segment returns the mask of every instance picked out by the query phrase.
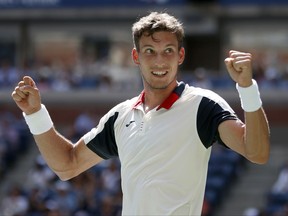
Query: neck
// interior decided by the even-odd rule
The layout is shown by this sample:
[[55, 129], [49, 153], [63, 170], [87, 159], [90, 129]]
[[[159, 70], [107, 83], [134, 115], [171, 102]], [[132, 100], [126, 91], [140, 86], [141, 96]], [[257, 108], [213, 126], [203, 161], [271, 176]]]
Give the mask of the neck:
[[155, 89], [147, 87], [144, 87], [145, 95], [145, 99], [144, 108], [145, 112], [147, 112], [157, 107], [165, 101], [165, 100], [172, 92], [177, 85], [177, 82], [174, 83], [176, 84], [172, 84], [167, 87], [168, 88], [162, 89]]

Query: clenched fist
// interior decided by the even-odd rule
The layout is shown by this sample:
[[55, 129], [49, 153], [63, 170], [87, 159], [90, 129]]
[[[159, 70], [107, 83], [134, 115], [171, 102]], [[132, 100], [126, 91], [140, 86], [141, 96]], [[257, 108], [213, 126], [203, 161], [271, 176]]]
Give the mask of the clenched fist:
[[228, 56], [225, 60], [226, 67], [231, 77], [239, 86], [243, 87], [247, 87], [252, 85], [252, 56], [250, 53], [246, 53], [232, 50], [229, 53], [229, 58]]
[[34, 81], [31, 77], [27, 76], [24, 76], [22, 82], [21, 80], [15, 88], [11, 95], [13, 99], [19, 108], [27, 115], [31, 114], [40, 110], [41, 108], [41, 100], [40, 93]]

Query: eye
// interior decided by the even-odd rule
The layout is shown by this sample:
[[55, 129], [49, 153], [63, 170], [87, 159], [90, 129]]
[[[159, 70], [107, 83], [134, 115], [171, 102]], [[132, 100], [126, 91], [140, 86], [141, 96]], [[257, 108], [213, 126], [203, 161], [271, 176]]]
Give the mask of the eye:
[[148, 48], [143, 51], [148, 54], [153, 54], [154, 52], [155, 51], [151, 48]]
[[173, 51], [173, 49], [171, 48], [167, 48], [166, 50], [165, 48], [165, 53], [172, 53]]

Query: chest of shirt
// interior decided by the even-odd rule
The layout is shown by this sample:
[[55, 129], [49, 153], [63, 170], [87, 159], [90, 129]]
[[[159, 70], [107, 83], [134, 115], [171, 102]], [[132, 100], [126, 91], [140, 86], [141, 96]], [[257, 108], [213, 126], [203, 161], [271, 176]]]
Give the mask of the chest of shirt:
[[135, 109], [128, 113], [117, 125], [115, 129], [115, 137], [118, 149], [119, 156], [122, 162], [136, 160], [143, 160], [149, 158], [168, 158], [173, 155], [182, 148], [187, 148], [187, 143], [195, 142], [195, 146], [191, 145], [191, 151], [195, 148], [199, 148], [199, 139], [196, 126], [197, 106], [192, 106], [188, 104], [176, 105], [172, 108], [168, 110], [164, 109], [157, 110], [152, 110], [146, 114], [140, 109]]

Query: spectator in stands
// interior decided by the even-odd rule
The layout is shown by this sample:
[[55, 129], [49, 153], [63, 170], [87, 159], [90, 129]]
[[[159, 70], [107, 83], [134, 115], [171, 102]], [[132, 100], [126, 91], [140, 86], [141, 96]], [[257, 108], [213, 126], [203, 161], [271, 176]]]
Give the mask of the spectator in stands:
[[251, 162], [262, 164], [268, 161], [269, 153], [269, 129], [256, 82], [252, 79], [251, 54], [231, 50], [228, 57], [225, 61], [227, 69], [232, 79], [236, 82], [245, 116], [245, 124], [238, 118], [228, 104], [218, 95], [210, 90], [198, 89], [177, 81], [178, 66], [183, 63], [185, 56], [185, 50], [182, 45], [184, 33], [182, 25], [177, 19], [166, 13], [154, 12], [136, 22], [132, 27], [134, 43], [132, 54], [133, 61], [139, 67], [144, 87], [143, 92], [139, 96], [115, 106], [100, 120], [99, 125], [87, 133], [74, 144], [59, 134], [56, 130], [45, 106], [41, 104], [40, 93], [34, 81], [29, 77], [25, 76], [12, 93], [13, 98], [18, 106], [24, 113], [25, 119], [43, 156], [53, 171], [63, 180], [68, 180], [106, 159], [120, 156], [123, 197], [122, 215], [201, 215], [208, 164], [211, 148], [215, 140], [247, 158]]
[[19, 74], [20, 75], [16, 68], [12, 66], [11, 61], [7, 59], [2, 59], [4, 60], [0, 61], [0, 88], [5, 88], [10, 87], [14, 85], [18, 82], [19, 78]]
[[79, 202], [78, 197], [77, 197], [75, 192], [69, 183], [67, 182], [62, 181], [58, 180], [55, 184], [55, 188], [54, 192], [52, 196], [53, 200], [57, 205], [57, 207], [61, 213], [60, 215], [72, 215], [78, 208]]
[[193, 86], [207, 89], [211, 89], [212, 88], [212, 84], [211, 81], [208, 76], [207, 71], [205, 68], [199, 67], [200, 68], [196, 68], [194, 72], [194, 79], [192, 83], [191, 83]]
[[74, 131], [73, 136], [73, 140], [78, 140], [81, 136], [89, 131], [95, 124], [95, 122], [91, 113], [87, 112], [83, 112], [78, 116], [77, 117], [73, 126]]
[[27, 215], [45, 215], [43, 214], [50, 210], [47, 208], [47, 204], [45, 200], [46, 200], [48, 195], [47, 190], [47, 188], [40, 188], [36, 186], [33, 188], [32, 189], [28, 187], [27, 189], [23, 184], [24, 189], [26, 192], [25, 194], [27, 198], [29, 205]]
[[288, 161], [287, 161], [282, 168], [275, 183], [272, 188], [272, 193], [284, 193], [288, 194]]
[[260, 216], [260, 210], [254, 207], [250, 207], [250, 208], [245, 209], [243, 213], [243, 216]]
[[10, 166], [15, 162], [18, 156], [25, 152], [29, 144], [29, 139], [30, 135], [27, 136], [27, 129], [23, 130], [23, 122], [16, 118], [11, 112], [7, 111], [8, 112], [4, 112], [0, 113], [0, 176], [2, 176], [3, 177], [9, 167]]
[[24, 215], [27, 213], [28, 207], [28, 202], [27, 198], [23, 195], [23, 193], [18, 185], [12, 185], [8, 192], [7, 196], [2, 200], [1, 205], [1, 210], [0, 215], [9, 215], [13, 216]]
[[39, 155], [35, 160], [34, 166], [29, 170], [27, 177], [27, 182], [26, 186], [29, 188], [44, 188], [49, 186], [50, 184], [55, 178], [56, 177], [54, 173], [47, 167], [45, 162], [41, 155]]
[[280, 88], [284, 89], [288, 89], [288, 65], [286, 64], [284, 68], [283, 67], [283, 71], [280, 79], [281, 80], [279, 86]]
[[103, 171], [101, 174], [101, 176], [103, 180], [103, 185], [105, 189], [111, 193], [115, 194], [117, 193], [119, 189], [120, 175], [118, 165], [119, 165], [116, 160], [110, 160], [110, 164], [109, 164], [107, 169], [103, 170]]

